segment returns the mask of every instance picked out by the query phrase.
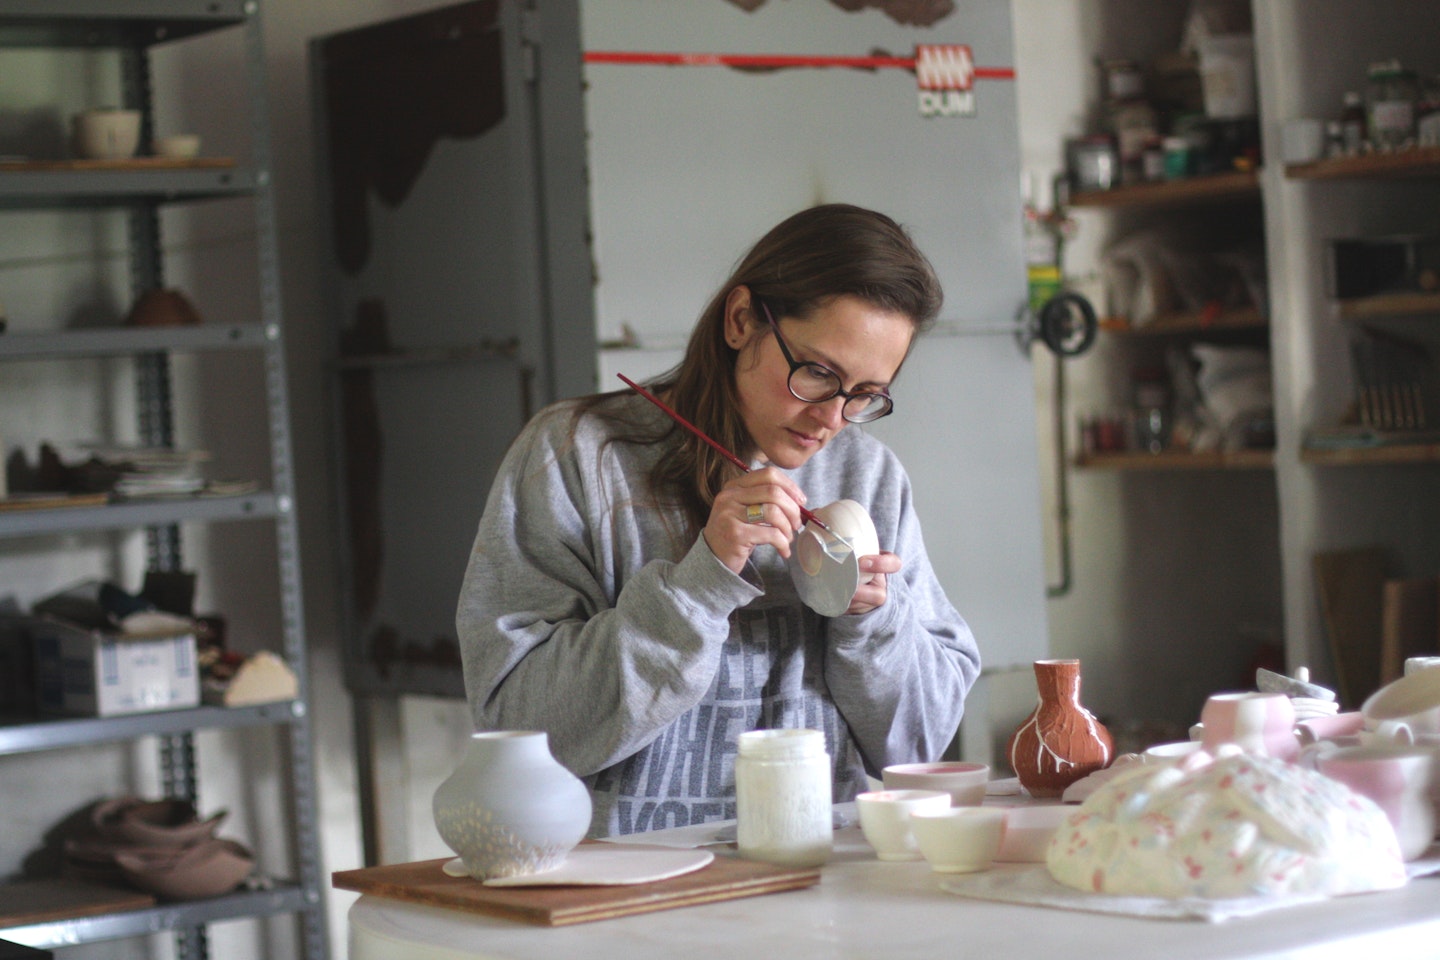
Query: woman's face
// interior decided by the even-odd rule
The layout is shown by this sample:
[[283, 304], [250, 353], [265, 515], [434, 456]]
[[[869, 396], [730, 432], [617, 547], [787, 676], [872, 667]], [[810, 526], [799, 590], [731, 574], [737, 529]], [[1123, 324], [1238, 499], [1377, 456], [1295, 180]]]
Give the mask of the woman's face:
[[[757, 447], [756, 456], [787, 470], [801, 466], [847, 425], [841, 413], [845, 398], [840, 395], [816, 404], [799, 400], [788, 390], [790, 368], [768, 323], [745, 287], [736, 287], [727, 300], [726, 343], [740, 351], [735, 371], [742, 418]], [[808, 320], [774, 317], [795, 361], [818, 363], [837, 373], [845, 391], [878, 391], [888, 386], [906, 355], [915, 329], [907, 315], [878, 308], [857, 297], [845, 295], [823, 304]]]

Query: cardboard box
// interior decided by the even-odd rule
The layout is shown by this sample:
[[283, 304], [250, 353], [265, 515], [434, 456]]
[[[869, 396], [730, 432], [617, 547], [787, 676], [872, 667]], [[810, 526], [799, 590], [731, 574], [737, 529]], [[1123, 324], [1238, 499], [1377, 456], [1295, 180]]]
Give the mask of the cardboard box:
[[39, 707], [43, 712], [108, 716], [197, 706], [200, 701], [200, 686], [194, 634], [128, 635], [86, 630], [58, 620], [45, 619], [34, 632]]

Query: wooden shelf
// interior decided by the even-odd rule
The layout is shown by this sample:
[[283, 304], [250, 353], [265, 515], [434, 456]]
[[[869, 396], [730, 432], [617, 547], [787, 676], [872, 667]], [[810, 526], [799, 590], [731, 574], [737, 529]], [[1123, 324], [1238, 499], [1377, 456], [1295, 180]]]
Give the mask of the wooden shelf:
[[1359, 179], [1407, 179], [1440, 178], [1440, 147], [1418, 147], [1398, 152], [1365, 154], [1353, 157], [1339, 157], [1320, 160], [1309, 163], [1286, 165], [1285, 176], [1291, 179], [1328, 180]]
[[1338, 301], [1341, 317], [1348, 320], [1359, 320], [1407, 316], [1440, 315], [1440, 293], [1411, 292], [1403, 293], [1382, 294], [1363, 298], [1343, 299]]
[[1165, 451], [1157, 454], [1140, 451], [1126, 451], [1084, 454], [1076, 456], [1075, 467], [1082, 469], [1141, 470], [1159, 471], [1172, 470], [1261, 470], [1273, 468], [1273, 450], [1243, 450], [1198, 453], [1185, 451]]
[[1426, 463], [1440, 462], [1440, 443], [1419, 443], [1415, 444], [1391, 444], [1379, 446], [1338, 449], [1302, 449], [1301, 461], [1309, 464], [1339, 466]]
[[133, 888], [62, 879], [39, 879], [10, 882], [0, 886], [0, 929], [152, 907], [156, 904], [156, 897]]
[[1102, 191], [1085, 191], [1072, 194], [1068, 202], [1071, 207], [1105, 208], [1180, 205], [1215, 200], [1258, 197], [1260, 189], [1258, 173], [1253, 171], [1231, 172], [1167, 181], [1133, 184]]
[[0, 160], [0, 170], [17, 172], [34, 171], [115, 171], [148, 170], [222, 169], [236, 167], [234, 158], [220, 157], [176, 158], [153, 156], [138, 156], [131, 158], [107, 160], [103, 159], [33, 160]]
[[1229, 331], [1266, 329], [1269, 321], [1260, 310], [1253, 307], [1215, 312], [1164, 314], [1143, 325], [1133, 325], [1127, 317], [1107, 318], [1101, 321], [1101, 328], [1109, 332], [1131, 336], [1170, 335], [1190, 335]]

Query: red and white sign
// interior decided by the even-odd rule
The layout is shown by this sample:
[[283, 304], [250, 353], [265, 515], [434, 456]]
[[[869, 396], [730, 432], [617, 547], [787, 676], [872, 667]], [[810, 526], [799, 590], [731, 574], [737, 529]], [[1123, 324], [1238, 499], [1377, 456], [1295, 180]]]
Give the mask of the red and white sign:
[[925, 116], [975, 116], [975, 109], [973, 87], [976, 73], [971, 48], [967, 45], [916, 45], [915, 70], [917, 81], [920, 115]]
[[1013, 67], [976, 67], [969, 44], [941, 45], [916, 45], [914, 57], [879, 55], [860, 56], [799, 54], [746, 54], [640, 51], [585, 51], [583, 58], [586, 64], [597, 65], [712, 67], [787, 69], [800, 68], [851, 68], [872, 71], [887, 69], [913, 71], [917, 79], [920, 114], [925, 117], [944, 116], [974, 116], [976, 112], [973, 87], [975, 81], [1010, 81], [1016, 79]]

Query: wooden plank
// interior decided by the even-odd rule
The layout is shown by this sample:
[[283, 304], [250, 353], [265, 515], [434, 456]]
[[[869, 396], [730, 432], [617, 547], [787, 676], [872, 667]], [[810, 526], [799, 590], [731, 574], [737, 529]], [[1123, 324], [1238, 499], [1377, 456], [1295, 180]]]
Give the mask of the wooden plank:
[[0, 885], [0, 930], [4, 929], [132, 910], [146, 909], [156, 904], [156, 898], [139, 890], [56, 878], [56, 879], [24, 880]]
[[1343, 299], [1338, 301], [1341, 317], [1348, 320], [1406, 316], [1440, 315], [1440, 293], [1413, 291], [1380, 294], [1366, 297]]
[[1352, 466], [1373, 464], [1426, 463], [1440, 461], [1440, 443], [1425, 443], [1403, 444], [1396, 443], [1370, 447], [1326, 449], [1305, 448], [1301, 452], [1301, 461], [1312, 464], [1335, 466]]
[[1268, 319], [1258, 308], [1247, 307], [1207, 312], [1161, 314], [1142, 324], [1136, 324], [1126, 317], [1107, 317], [1100, 321], [1101, 329], [1111, 333], [1127, 336], [1192, 335], [1244, 330], [1260, 330], [1268, 328]]
[[151, 156], [143, 156], [116, 160], [96, 159], [46, 160], [0, 160], [0, 172], [48, 171], [118, 171], [141, 170], [221, 169], [235, 167], [236, 161], [232, 158], [221, 157], [179, 158]]
[[1382, 603], [1382, 642], [1381, 683], [1388, 683], [1402, 676], [1405, 659], [1410, 657], [1440, 655], [1440, 619], [1436, 616], [1440, 607], [1440, 577], [1429, 576], [1385, 581], [1383, 586]]
[[1259, 175], [1254, 171], [1232, 171], [1216, 174], [1166, 181], [1129, 184], [1107, 190], [1077, 192], [1069, 198], [1070, 207], [1100, 207], [1163, 206], [1224, 198], [1259, 197]]
[[1339, 698], [1344, 709], [1358, 709], [1361, 703], [1380, 686], [1381, 666], [1381, 618], [1383, 585], [1386, 578], [1387, 554], [1381, 546], [1316, 553], [1314, 561], [1320, 601], [1337, 677]]
[[1076, 456], [1076, 468], [1093, 469], [1142, 470], [1227, 470], [1272, 469], [1274, 461], [1273, 450], [1249, 450], [1194, 452], [1183, 450], [1168, 450], [1157, 453], [1142, 451], [1123, 451], [1087, 453]]
[[447, 876], [442, 869], [448, 858], [335, 872], [331, 881], [337, 888], [410, 902], [496, 916], [543, 926], [560, 926], [803, 888], [820, 881], [819, 870], [783, 867], [719, 854], [711, 864], [695, 872], [646, 884], [612, 886], [489, 887], [471, 878]]
[[0, 498], [0, 512], [6, 512], [97, 506], [108, 504], [110, 496], [107, 492], [81, 494], [51, 493], [16, 494], [6, 498]]
[[1285, 177], [1293, 179], [1364, 179], [1423, 178], [1440, 176], [1440, 147], [1418, 147], [1406, 150], [1365, 154], [1352, 157], [1327, 158], [1304, 164], [1292, 164], [1285, 167]]

